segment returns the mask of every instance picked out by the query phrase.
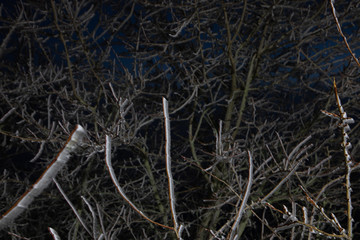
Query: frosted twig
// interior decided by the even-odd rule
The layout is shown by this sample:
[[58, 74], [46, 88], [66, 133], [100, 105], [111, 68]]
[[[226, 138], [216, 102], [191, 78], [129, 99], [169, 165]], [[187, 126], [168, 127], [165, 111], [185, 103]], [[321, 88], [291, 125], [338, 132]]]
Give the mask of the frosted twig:
[[215, 133], [216, 141], [216, 154], [220, 156], [222, 156], [223, 152], [222, 133], [223, 135], [222, 130], [222, 125], [223, 125], [221, 120], [220, 119], [219, 126], [219, 131]]
[[61, 239], [57, 232], [52, 228], [50, 227], [48, 228], [54, 240], [61, 240]]
[[53, 182], [57, 185], [56, 186], [62, 195], [63, 197], [69, 205], [76, 216], [80, 222], [81, 224], [84, 228], [89, 234], [91, 236], [92, 236], [91, 232], [87, 226], [86, 225], [84, 221], [81, 217], [80, 215], [72, 203], [63, 190], [60, 185], [56, 180], [57, 179], [53, 178]]
[[11, 108], [0, 120], [0, 124], [4, 122], [14, 111], [15, 113], [16, 108]]
[[3, 40], [0, 47], [0, 57], [2, 57], [3, 53], [4, 53], [8, 43], [10, 41], [13, 34], [15, 30], [20, 24], [20, 20], [23, 18], [24, 14], [24, 8], [22, 8], [20, 14], [19, 14], [15, 24], [14, 23], [6, 36]]
[[[307, 209], [304, 205], [302, 208], [303, 216], [303, 222], [307, 224], [309, 224], [308, 214], [308, 210]], [[303, 230], [301, 232], [301, 237], [303, 240], [305, 232], [306, 228], [306, 226], [303, 226]]]
[[196, 13], [192, 14], [192, 16], [183, 22], [181, 26], [178, 26], [176, 29], [172, 29], [177, 32], [174, 34], [170, 34], [168, 35], [174, 38], [178, 37], [182, 30], [191, 22], [193, 18], [196, 14], [194, 14]]
[[47, 103], [48, 115], [48, 128], [50, 128], [51, 122], [51, 114], [52, 110], [51, 105], [51, 94], [50, 96], [49, 94]]
[[[291, 152], [288, 157], [288, 161], [290, 162], [294, 156], [303, 145], [310, 140], [312, 136], [310, 135], [307, 137], [296, 146]], [[299, 154], [298, 155], [299, 157]]]
[[50, 140], [55, 129], [55, 124], [56, 126], [55, 122], [53, 122], [49, 135], [46, 140], [41, 142], [40, 147], [38, 152], [33, 159], [32, 159], [28, 162], [35, 162], [41, 155], [44, 149], [45, 144]]
[[96, 222], [97, 224], [96, 218], [96, 214], [89, 202], [88, 202], [84, 196], [81, 196], [82, 199], [88, 207], [92, 215], [93, 231], [93, 238], [95, 239], [97, 234], [96, 233], [96, 224], [97, 226]]
[[108, 84], [109, 86], [113, 96], [116, 101], [117, 104], [119, 102], [119, 98], [116, 96], [115, 92], [111, 83]]
[[42, 141], [40, 145], [39, 151], [38, 152], [35, 156], [35, 157], [30, 160], [29, 162], [35, 162], [41, 155], [44, 149], [44, 148], [46, 141]]
[[[310, 196], [307, 192], [304, 187], [300, 185], [301, 190], [304, 192], [309, 203], [311, 203], [321, 214], [329, 223], [333, 225], [334, 228], [338, 230], [341, 234], [344, 234], [344, 229], [333, 219], [337, 219], [336, 218], [332, 219], [326, 214], [324, 208], [319, 206]], [[334, 217], [336, 216], [332, 214], [333, 218]]]
[[100, 204], [96, 203], [97, 212], [99, 217], [99, 221], [100, 223], [101, 229], [103, 233], [102, 235], [104, 236], [105, 240], [108, 240], [108, 236], [107, 236], [104, 224], [102, 217], [102, 214], [100, 210], [101, 210], [99, 205]]
[[[293, 175], [302, 162], [306, 157], [305, 155], [304, 157], [300, 159], [292, 169], [277, 185], [264, 197], [260, 200], [261, 203], [265, 203], [267, 199], [273, 195], [289, 178]], [[313, 146], [311, 145], [307, 147], [305, 148], [309, 148]]]
[[179, 107], [171, 112], [171, 114], [173, 114], [181, 110], [182, 109], [192, 101], [194, 97], [198, 95], [198, 86], [195, 86], [195, 87], [191, 96]]
[[[341, 128], [342, 134], [342, 142], [343, 152], [345, 159], [345, 165], [346, 169], [345, 182], [346, 191], [347, 205], [347, 223], [348, 221], [347, 235], [349, 239], [352, 239], [352, 224], [353, 220], [352, 215], [352, 209], [351, 190], [352, 192], [350, 177], [352, 169], [353, 163], [349, 151], [352, 146], [349, 140], [348, 132], [351, 130], [349, 124], [354, 122], [353, 118], [348, 117], [342, 106], [338, 93], [335, 78], [333, 84], [336, 101], [339, 111], [339, 115], [333, 114], [323, 111], [322, 112], [327, 115], [335, 115], [340, 121], [339, 127]], [[333, 7], [333, 2], [331, 2], [331, 3]], [[338, 220], [332, 220], [335, 222]]]
[[309, 229], [318, 233], [326, 236], [330, 238], [345, 238], [346, 236], [345, 234], [337, 235], [339, 234], [329, 233], [324, 231], [318, 228], [303, 221], [298, 220], [295, 216], [295, 218], [293, 218], [294, 216], [289, 212], [283, 211], [279, 209], [268, 203], [266, 203], [267, 206], [276, 211], [280, 213], [284, 216], [288, 216], [292, 223], [287, 225], [281, 226], [277, 228], [276, 227], [276, 231], [285, 230], [291, 227], [293, 227], [300, 224], [301, 225], [308, 227]]
[[249, 197], [253, 179], [253, 162], [252, 157], [250, 151], [248, 151], [249, 169], [249, 174], [248, 181], [244, 197], [239, 210], [237, 214], [236, 220], [232, 226], [231, 230], [231, 234], [229, 239], [234, 239], [234, 237], [241, 219], [245, 209], [247, 201]]

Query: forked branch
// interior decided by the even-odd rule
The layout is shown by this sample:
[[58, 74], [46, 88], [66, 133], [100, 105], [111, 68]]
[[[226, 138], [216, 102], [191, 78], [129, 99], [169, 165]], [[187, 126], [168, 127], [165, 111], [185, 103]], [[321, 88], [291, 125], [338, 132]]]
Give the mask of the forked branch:
[[169, 226], [164, 225], [155, 221], [151, 219], [135, 206], [135, 204], [128, 198], [123, 190], [120, 185], [116, 177], [111, 161], [111, 137], [107, 135], [106, 136], [106, 148], [105, 153], [106, 153], [105, 157], [106, 161], [106, 165], [110, 174], [110, 176], [116, 188], [121, 196], [130, 206], [132, 208], [141, 216], [148, 221], [154, 224], [167, 229], [174, 230], [174, 228]]

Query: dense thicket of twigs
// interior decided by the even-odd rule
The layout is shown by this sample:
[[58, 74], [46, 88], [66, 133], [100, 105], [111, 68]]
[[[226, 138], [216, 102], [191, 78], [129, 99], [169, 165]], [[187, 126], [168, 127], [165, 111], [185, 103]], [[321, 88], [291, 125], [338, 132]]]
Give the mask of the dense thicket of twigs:
[[[359, 137], [360, 97], [359, 68], [350, 55], [336, 26], [329, 1], [256, 0], [252, 1], [79, 1], [41, 1], [25, 0], [11, 4], [2, 4], [0, 10], [0, 159], [0, 212], [4, 213], [34, 181], [58, 153], [74, 126], [79, 123], [87, 129], [88, 139], [56, 179], [87, 225], [89, 232], [78, 221], [73, 211], [54, 185], [46, 190], [13, 225], [1, 231], [0, 236], [11, 238], [47, 239], [50, 235], [48, 227], [54, 228], [62, 239], [93, 239], [103, 234], [104, 239], [168, 239], [177, 237], [172, 231], [153, 225], [135, 212], [117, 192], [106, 167], [104, 152], [106, 134], [112, 137], [112, 163], [119, 182], [127, 195], [139, 209], [152, 219], [166, 225], [172, 225], [168, 196], [168, 181], [165, 169], [165, 136], [162, 97], [168, 99], [171, 122], [171, 152], [178, 222], [184, 224], [183, 239], [225, 239], [229, 233], [243, 199], [249, 178], [248, 150], [252, 154], [254, 172], [249, 200], [236, 233], [240, 239], [320, 239], [317, 229], [328, 233], [343, 234], [321, 215], [309, 198], [316, 202], [329, 216], [333, 213], [343, 228], [347, 230], [345, 175], [346, 171], [341, 144], [342, 137], [336, 121], [322, 115], [320, 110], [338, 113], [333, 90], [334, 77], [344, 109], [355, 121], [348, 133], [352, 144], [351, 154], [355, 163], [352, 175], [354, 230], [354, 239], [359, 236], [359, 191], [357, 162], [360, 148]], [[336, 1], [335, 5], [339, 22], [353, 52], [359, 53], [360, 2], [356, 1]], [[315, 230], [300, 224], [293, 224], [291, 214], [305, 223], [303, 206], [307, 210], [308, 222]]]

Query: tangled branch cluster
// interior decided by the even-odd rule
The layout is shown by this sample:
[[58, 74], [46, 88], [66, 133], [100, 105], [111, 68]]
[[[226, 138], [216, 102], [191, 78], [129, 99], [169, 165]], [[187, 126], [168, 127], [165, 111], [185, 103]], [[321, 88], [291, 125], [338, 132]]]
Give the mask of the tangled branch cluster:
[[[51, 235], [57, 239], [314, 239], [330, 237], [344, 239], [356, 239], [360, 234], [357, 228], [359, 209], [357, 156], [359, 152], [359, 69], [355, 53], [359, 50], [358, 39], [359, 4], [355, 1], [239, 1], [86, 1], [24, 1], [0, 5], [0, 211], [3, 216], [0, 221], [0, 238], [46, 239]], [[87, 134], [82, 140], [72, 141], [81, 125]], [[340, 114], [332, 113], [336, 106]]]

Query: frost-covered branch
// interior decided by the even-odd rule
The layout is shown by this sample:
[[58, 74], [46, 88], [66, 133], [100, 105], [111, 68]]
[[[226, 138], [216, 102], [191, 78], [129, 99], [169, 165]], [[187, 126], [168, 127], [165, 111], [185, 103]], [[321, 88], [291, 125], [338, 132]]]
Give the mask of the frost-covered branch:
[[175, 230], [178, 238], [181, 239], [181, 232], [182, 226], [179, 227], [175, 206], [176, 202], [175, 198], [175, 194], [173, 178], [171, 170], [171, 143], [170, 124], [170, 120], [168, 108], [168, 102], [163, 96], [163, 109], [165, 124], [166, 148], [165, 146], [166, 158], [166, 170], [167, 174], [169, 191], [170, 207]]
[[85, 129], [78, 124], [69, 137], [63, 148], [52, 162], [48, 167], [38, 179], [20, 198], [6, 213], [4, 213], [0, 220], [0, 229], [7, 227], [10, 223], [14, 221], [31, 203], [34, 199], [36, 197], [42, 193], [46, 187], [50, 184], [52, 180], [57, 174], [65, 165], [69, 159], [72, 152], [74, 152], [80, 143], [81, 144], [86, 133]]
[[322, 110], [322, 112], [326, 115], [336, 119], [340, 122], [339, 126], [342, 132], [342, 144], [343, 152], [345, 159], [346, 172], [345, 181], [346, 190], [347, 208], [347, 224], [348, 222], [347, 234], [349, 239], [352, 239], [353, 235], [352, 230], [353, 232], [352, 225], [353, 221], [352, 214], [352, 208], [353, 210], [352, 204], [351, 193], [352, 191], [350, 178], [352, 170], [353, 164], [351, 156], [349, 151], [352, 146], [349, 140], [348, 132], [351, 130], [349, 124], [354, 123], [354, 119], [347, 116], [347, 114], [342, 106], [338, 93], [335, 78], [333, 84], [336, 101], [339, 112], [339, 115]]
[[246, 204], [247, 206], [247, 201], [250, 195], [251, 188], [253, 180], [253, 160], [250, 151], [248, 151], [249, 165], [249, 174], [248, 181], [244, 196], [239, 210], [238, 211], [236, 219], [231, 229], [231, 234], [229, 239], [233, 239], [236, 233], [237, 229], [239, 225], [243, 214], [245, 210]]

